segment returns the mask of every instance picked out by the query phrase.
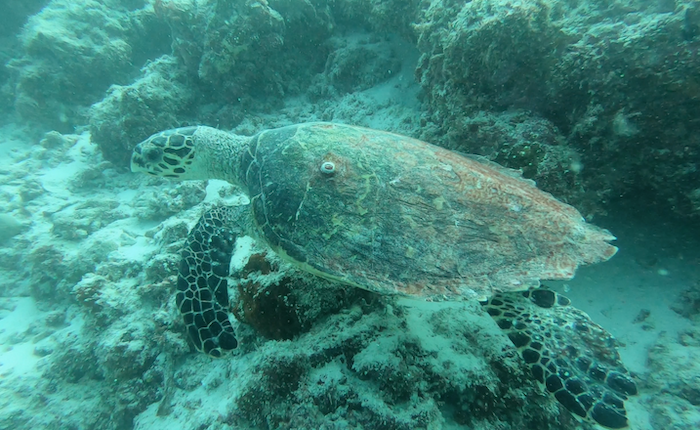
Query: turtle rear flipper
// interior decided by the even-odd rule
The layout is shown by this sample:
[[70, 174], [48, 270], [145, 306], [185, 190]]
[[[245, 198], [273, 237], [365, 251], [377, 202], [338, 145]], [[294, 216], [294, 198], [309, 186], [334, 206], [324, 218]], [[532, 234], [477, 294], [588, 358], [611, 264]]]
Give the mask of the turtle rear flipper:
[[235, 230], [236, 221], [241, 212], [240, 208], [220, 206], [212, 209], [203, 214], [188, 236], [182, 253], [177, 286], [176, 303], [183, 317], [188, 334], [196, 349], [214, 357], [219, 357], [225, 352], [236, 348], [238, 343], [228, 316], [228, 292], [227, 277], [236, 237], [240, 232]]
[[587, 314], [571, 306], [568, 298], [546, 288], [534, 288], [521, 292], [498, 293], [483, 304], [486, 310], [517, 347], [535, 379], [568, 410], [582, 419], [613, 429], [626, 428], [628, 424], [624, 402], [628, 396], [637, 394], [637, 386], [622, 363], [617, 348], [617, 342], [612, 335], [590, 319]]

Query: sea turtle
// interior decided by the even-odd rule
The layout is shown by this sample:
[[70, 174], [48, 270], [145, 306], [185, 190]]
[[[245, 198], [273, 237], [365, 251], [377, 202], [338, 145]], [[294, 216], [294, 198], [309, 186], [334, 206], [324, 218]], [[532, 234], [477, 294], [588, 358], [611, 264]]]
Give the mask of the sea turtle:
[[205, 213], [188, 236], [180, 269], [177, 303], [196, 349], [216, 357], [238, 345], [228, 314], [227, 276], [237, 230], [232, 226], [246, 224], [253, 236], [300, 269], [337, 282], [385, 294], [399, 293], [433, 300], [478, 299], [519, 350], [533, 377], [566, 408], [581, 418], [613, 429], [628, 426], [623, 400], [637, 392], [636, 385], [621, 362], [614, 339], [583, 312], [571, 307], [567, 298], [538, 285], [542, 279], [570, 279], [579, 265], [606, 261], [618, 250], [608, 242], [616, 239], [609, 232], [586, 223], [577, 210], [542, 191], [518, 173], [477, 157], [459, 154], [405, 136], [354, 126], [330, 123], [307, 123], [262, 131], [248, 138], [205, 126], [184, 127], [160, 132], [135, 146], [131, 162], [132, 171], [176, 179], [221, 179], [240, 186], [251, 200], [246, 207], [217, 207]]

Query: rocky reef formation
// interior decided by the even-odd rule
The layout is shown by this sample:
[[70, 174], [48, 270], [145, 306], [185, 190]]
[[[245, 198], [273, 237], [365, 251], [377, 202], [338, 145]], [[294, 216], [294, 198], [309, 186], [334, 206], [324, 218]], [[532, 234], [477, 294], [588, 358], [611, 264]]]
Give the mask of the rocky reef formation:
[[[185, 124], [202, 123], [249, 132], [265, 127], [312, 119], [364, 122], [354, 112], [330, 108], [348, 102], [350, 97], [362, 97], [406, 68], [415, 69], [414, 87], [422, 89], [422, 106], [414, 104], [412, 113], [394, 112], [399, 121], [382, 120], [383, 128], [401, 131], [447, 147], [479, 153], [514, 168], [521, 168], [544, 188], [592, 215], [604, 211], [608, 199], [631, 193], [673, 208], [679, 215], [694, 216], [700, 207], [696, 168], [699, 155], [694, 130], [698, 111], [693, 71], [699, 66], [695, 52], [700, 41], [700, 9], [691, 1], [615, 1], [608, 5], [587, 2], [433, 1], [377, 1], [277, 0], [244, 2], [164, 0], [97, 3], [54, 0], [26, 24], [20, 35], [21, 47], [6, 65], [4, 95], [22, 118], [65, 132], [86, 123], [108, 159], [124, 165], [131, 146], [154, 131]], [[381, 100], [361, 100], [361, 113], [371, 115]], [[404, 44], [411, 47], [421, 58], [407, 65]]]
[[11, 97], [14, 111], [21, 119], [64, 132], [72, 132], [76, 126], [85, 124], [87, 117], [87, 107], [102, 99], [108, 87], [113, 84], [130, 82], [147, 59], [166, 52], [169, 46], [164, 26], [156, 20], [145, 1], [75, 1], [52, 0], [40, 12], [29, 19], [18, 36], [21, 47], [17, 56], [6, 64], [7, 81], [5, 96]]
[[[625, 194], [640, 198], [634, 209], [656, 202], [688, 218], [700, 214], [697, 51], [700, 46], [700, 8], [691, 0], [536, 1], [380, 0], [55, 0], [14, 3], [0, 53], [0, 110], [7, 118], [38, 130], [32, 143], [1, 155], [12, 162], [0, 169], [0, 226], [0, 315], [3, 365], [0, 372], [0, 427], [5, 428], [218, 428], [391, 428], [582, 429], [588, 425], [577, 423], [530, 380], [507, 338], [472, 304], [433, 305], [386, 298], [314, 282], [258, 254], [237, 280], [230, 297], [242, 346], [233, 358], [217, 361], [193, 352], [174, 302], [175, 277], [185, 236], [205, 207], [220, 201], [238, 203], [235, 188], [213, 183], [174, 184], [125, 174], [132, 146], [156, 131], [180, 125], [207, 124], [250, 135], [261, 129], [310, 120], [339, 121], [400, 132], [456, 150], [479, 154], [523, 172], [542, 188], [578, 207], [588, 217], [605, 212], [608, 201]], [[651, 371], [639, 387], [661, 393], [649, 407], [651, 425], [662, 430], [697, 420], [698, 388], [694, 378], [698, 334], [690, 328], [677, 337], [661, 339], [649, 356]], [[698, 293], [695, 288], [675, 309], [697, 322]]]
[[647, 405], [649, 411], [651, 424], [657, 429], [672, 428], [682, 428], [691, 423], [697, 423], [699, 419], [698, 408], [700, 404], [700, 383], [697, 376], [700, 371], [700, 367], [695, 359], [700, 352], [700, 332], [696, 326], [683, 331], [676, 337], [662, 335], [650, 351], [649, 360], [650, 374], [648, 382], [650, 389], [658, 393]]
[[[546, 139], [534, 134], [522, 143], [524, 158], [502, 159], [508, 166], [530, 170], [531, 176], [547, 188], [547, 178], [572, 177], [580, 186], [567, 190], [550, 189], [557, 195], [579, 205], [602, 207], [607, 199], [628, 193], [650, 193], [654, 199], [665, 202], [681, 214], [694, 216], [698, 209], [697, 185], [698, 142], [691, 130], [699, 111], [692, 70], [698, 67], [697, 5], [691, 2], [614, 1], [606, 4], [585, 1], [561, 2], [432, 1], [415, 27], [422, 56], [416, 74], [426, 93], [428, 129], [423, 135], [431, 140], [472, 152], [480, 147], [473, 137], [484, 111], [497, 115], [514, 110], [527, 111], [537, 122], [548, 121], [556, 139]], [[507, 141], [496, 136], [490, 143], [500, 147]], [[533, 155], [526, 146], [538, 148]], [[543, 159], [550, 162], [539, 167]]]

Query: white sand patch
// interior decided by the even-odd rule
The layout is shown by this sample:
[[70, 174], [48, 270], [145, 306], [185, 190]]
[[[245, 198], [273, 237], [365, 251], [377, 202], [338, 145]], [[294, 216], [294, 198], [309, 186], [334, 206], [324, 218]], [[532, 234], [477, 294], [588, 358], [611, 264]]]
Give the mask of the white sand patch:
[[406, 320], [412, 334], [415, 334], [421, 341], [421, 345], [425, 350], [437, 352], [443, 351], [449, 354], [449, 352], [454, 340], [443, 336], [437, 335], [430, 329], [430, 323], [425, 319], [431, 317], [434, 313], [444, 309], [462, 309], [463, 315], [470, 315], [474, 318], [487, 320], [489, 318], [478, 308], [473, 303], [463, 302], [429, 302], [421, 300], [409, 298], [399, 298], [396, 303], [405, 307], [407, 315]]
[[8, 168], [17, 162], [17, 159], [26, 156], [26, 151], [30, 149], [31, 145], [24, 139], [22, 137], [20, 132], [15, 125], [7, 125], [0, 128], [0, 168]]
[[[169, 398], [165, 398], [160, 402], [153, 403], [143, 412], [136, 416], [134, 420], [134, 430], [156, 430], [189, 429], [197, 428], [213, 416], [223, 417], [228, 415], [233, 408], [232, 403], [241, 393], [241, 388], [246, 386], [246, 380], [258, 377], [253, 370], [254, 366], [260, 358], [249, 355], [212, 361], [196, 358], [189, 364], [198, 369], [194, 371], [199, 379], [199, 384], [191, 390], [173, 389]], [[267, 345], [262, 348], [275, 348], [275, 345]]]
[[92, 166], [93, 162], [89, 161], [98, 149], [90, 142], [89, 134], [83, 133], [78, 139], [73, 146], [66, 151], [66, 157], [69, 161], [64, 162], [53, 168], [46, 169], [39, 177], [41, 184], [44, 189], [57, 196], [74, 197], [71, 192], [66, 189], [66, 184], [70, 182], [78, 173]]
[[28, 297], [24, 297], [17, 300], [15, 309], [8, 315], [4, 318], [0, 320], [0, 342], [3, 346], [0, 349], [0, 376], [26, 374], [32, 372], [39, 358], [33, 354], [34, 344], [30, 342], [22, 342], [13, 344], [12, 338], [18, 337], [29, 328], [30, 324], [39, 319], [44, 314], [37, 309], [34, 299]]
[[152, 240], [139, 235], [134, 243], [128, 246], [122, 246], [115, 252], [129, 260], [145, 261], [149, 259], [157, 249]]
[[116, 193], [115, 198], [122, 202], [130, 202], [141, 195], [142, 195], [143, 191], [138, 189], [125, 189]]
[[243, 269], [248, 262], [253, 252], [255, 246], [255, 242], [250, 236], [241, 236], [236, 239], [234, 251], [231, 260], [229, 268], [229, 273], [235, 273]]
[[205, 203], [212, 203], [223, 204], [232, 206], [247, 205], [249, 201], [248, 197], [240, 192], [232, 193], [234, 186], [227, 181], [213, 179], [208, 181], [206, 189], [206, 196], [204, 200]]
[[[672, 311], [670, 307], [678, 298], [680, 294], [700, 278], [700, 265], [688, 263], [700, 260], [700, 255], [687, 244], [676, 243], [673, 235], [658, 236], [653, 224], [633, 224], [613, 230], [620, 238], [619, 243], [620, 251], [608, 262], [580, 269], [572, 282], [545, 282], [570, 298], [574, 306], [587, 312], [592, 319], [609, 331], [624, 345], [620, 350], [621, 357], [630, 371], [642, 373], [648, 371], [646, 363], [649, 349], [657, 340], [660, 333], [665, 332], [674, 338], [679, 331], [690, 328], [691, 322]], [[642, 321], [637, 320], [640, 313], [648, 311], [649, 315]]]

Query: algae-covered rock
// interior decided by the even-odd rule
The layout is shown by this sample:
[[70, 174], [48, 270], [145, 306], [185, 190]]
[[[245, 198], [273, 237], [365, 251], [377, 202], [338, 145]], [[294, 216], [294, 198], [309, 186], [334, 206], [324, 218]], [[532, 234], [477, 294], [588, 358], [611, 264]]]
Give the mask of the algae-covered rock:
[[686, 167], [700, 162], [700, 142], [691, 124], [700, 112], [696, 102], [698, 85], [694, 73], [700, 63], [695, 53], [700, 45], [700, 39], [687, 33], [690, 18], [697, 6], [690, 2], [677, 2], [677, 8], [668, 3], [614, 2], [612, 7], [583, 6], [574, 12], [591, 17], [585, 23], [575, 19], [573, 14], [560, 21], [563, 29], [573, 40], [555, 66], [549, 91], [548, 109], [543, 112], [567, 134], [570, 145], [585, 149], [583, 161], [587, 181], [591, 189], [610, 188], [614, 194], [644, 190], [640, 195], [649, 194], [681, 215], [697, 215], [699, 207], [693, 197], [697, 175]]
[[[206, 25], [206, 35], [201, 49], [202, 55], [196, 70], [203, 89], [215, 102], [238, 105], [243, 109], [254, 107], [259, 110], [264, 106], [280, 106], [283, 97], [302, 93], [315, 74], [321, 72], [325, 64], [328, 51], [327, 41], [333, 28], [333, 22], [327, 6], [320, 2], [303, 2], [286, 0], [266, 2], [217, 2], [204, 22], [199, 25]], [[229, 118], [219, 117], [217, 123], [231, 126], [238, 124]]]
[[430, 307], [394, 304], [386, 307], [384, 311], [363, 310], [356, 306], [332, 316], [293, 342], [268, 342], [250, 357], [253, 366], [243, 378], [230, 411], [234, 423], [251, 428], [385, 428], [392, 429], [437, 428], [450, 422], [477, 428], [499, 426], [504, 429], [529, 428], [574, 428], [558, 421], [556, 409], [546, 397], [540, 402], [527, 402], [538, 390], [522, 372], [517, 356], [508, 353], [507, 342], [488, 321], [474, 316], [478, 309], [463, 309], [474, 305], [465, 304], [439, 309]]
[[685, 428], [691, 423], [696, 423], [700, 417], [698, 410], [700, 403], [700, 366], [695, 358], [700, 352], [700, 330], [694, 327], [680, 332], [676, 338], [663, 333], [649, 351], [649, 365], [648, 386], [658, 395], [650, 396], [648, 406], [650, 413], [650, 421], [657, 429], [676, 428]]
[[233, 304], [232, 311], [238, 320], [251, 326], [260, 335], [266, 338], [278, 340], [293, 339], [301, 333], [309, 331], [320, 318], [336, 312], [350, 304], [363, 301], [370, 302], [377, 300], [376, 296], [364, 290], [354, 288], [346, 289], [334, 283], [290, 269], [289, 264], [264, 250], [258, 250], [239, 263], [234, 264], [236, 272], [233, 277], [230, 287], [233, 294], [230, 300]]
[[347, 0], [338, 2], [329, 2], [335, 22], [341, 29], [355, 31], [358, 27], [383, 36], [390, 34], [397, 34], [408, 40], [415, 41], [415, 34], [410, 27], [416, 20], [420, 13], [421, 2], [417, 0]]
[[99, 145], [105, 158], [120, 166], [127, 166], [131, 149], [139, 141], [153, 132], [153, 127], [180, 125], [181, 119], [187, 117], [195, 97], [194, 90], [188, 82], [183, 69], [172, 57], [164, 56], [146, 66], [143, 71], [143, 76], [130, 85], [122, 86], [116, 85], [111, 87], [103, 100], [93, 105], [90, 111], [90, 129], [92, 140]]
[[12, 86], [8, 81], [10, 77], [10, 71], [6, 64], [11, 58], [20, 55], [20, 44], [16, 37], [16, 35], [31, 16], [36, 13], [50, 1], [48, 0], [28, 0], [24, 1], [5, 1], [2, 3], [3, 23], [0, 28], [0, 110], [5, 118], [1, 119], [3, 123], [11, 118], [13, 109], [14, 93]]
[[692, 215], [699, 209], [694, 169], [688, 167], [700, 162], [700, 142], [692, 124], [700, 112], [695, 100], [698, 86], [692, 71], [698, 68], [697, 5], [687, 1], [675, 2], [614, 1], [605, 3], [538, 1], [534, 2], [484, 1], [461, 2], [447, 0], [429, 3], [415, 26], [422, 57], [415, 74], [425, 90], [428, 112], [426, 119], [444, 138], [438, 141], [450, 146], [456, 143], [450, 132], [453, 128], [483, 110], [499, 112], [504, 110], [521, 109], [550, 121], [563, 137], [563, 144], [571, 149], [549, 157], [558, 167], [555, 176], [565, 176], [567, 151], [579, 154], [580, 184], [574, 191], [544, 187], [562, 198], [580, 205], [591, 206], [581, 198], [588, 195], [603, 203], [609, 197], [649, 188], [646, 199], [665, 201], [679, 214]]
[[359, 34], [352, 37], [334, 40], [336, 48], [329, 54], [323, 74], [318, 75], [324, 77], [323, 81], [316, 84], [320, 87], [319, 92], [327, 92], [351, 93], [366, 90], [378, 84], [387, 80], [401, 71], [401, 60], [391, 43], [381, 39], [376, 39], [370, 35]]
[[109, 85], [118, 82], [127, 82], [143, 63], [148, 58], [167, 49], [168, 42], [150, 10], [145, 9], [146, 1], [134, 1], [126, 3], [114, 0], [106, 1], [83, 0], [77, 1], [53, 0], [35, 16], [31, 17], [21, 33], [22, 54], [8, 63], [13, 75], [14, 108], [20, 117], [63, 132], [70, 131], [84, 119], [85, 109], [100, 98]]

